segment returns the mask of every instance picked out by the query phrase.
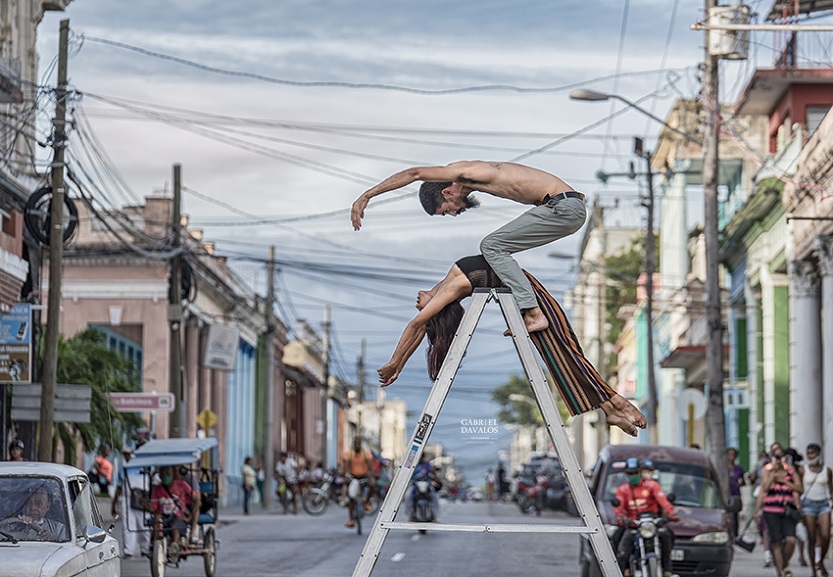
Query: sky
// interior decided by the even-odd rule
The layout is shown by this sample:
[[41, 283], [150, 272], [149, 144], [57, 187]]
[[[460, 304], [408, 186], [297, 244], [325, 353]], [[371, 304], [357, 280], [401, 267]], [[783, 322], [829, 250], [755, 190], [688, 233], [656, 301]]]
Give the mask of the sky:
[[[617, 100], [593, 103], [570, 100], [569, 91], [581, 87], [620, 95], [663, 118], [677, 97], [697, 98], [705, 33], [689, 30], [703, 15], [703, 3], [674, 0], [451, 1], [307, 0], [188, 1], [74, 0], [64, 13], [47, 13], [39, 29], [42, 84], [54, 85], [59, 20], [69, 18], [71, 31], [68, 76], [76, 96], [68, 114], [78, 121], [69, 137], [70, 162], [89, 167], [97, 204], [106, 208], [141, 203], [144, 195], [171, 194], [172, 164], [182, 164], [183, 212], [249, 284], [263, 291], [269, 246], [277, 251], [279, 315], [290, 328], [301, 318], [320, 329], [327, 304], [332, 308], [333, 372], [349, 383], [357, 383], [357, 360], [365, 342], [367, 396], [375, 395], [375, 369], [387, 361], [414, 308], [417, 290], [432, 287], [458, 258], [477, 253], [480, 238], [524, 210], [510, 202], [481, 195], [482, 206], [456, 218], [429, 217], [420, 209], [413, 185], [371, 200], [361, 232], [351, 229], [349, 206], [364, 190], [393, 173], [415, 165], [441, 165], [464, 159], [518, 161], [554, 173], [607, 209], [607, 226], [644, 226], [645, 212], [638, 202], [645, 184], [615, 177], [603, 185], [595, 178], [596, 171], [622, 172], [632, 160], [632, 137], [642, 136], [650, 150], [660, 126]], [[503, 321], [496, 306], [483, 317], [431, 440], [445, 444], [475, 483], [508, 445], [509, 431], [504, 425], [495, 442], [474, 442], [460, 431], [461, 420], [494, 418], [496, 411], [488, 392], [522, 370], [512, 345], [501, 336]], [[583, 229], [571, 237], [516, 257], [560, 298], [571, 286]], [[723, 100], [735, 98], [756, 66], [771, 66], [775, 42], [769, 33], [752, 33], [749, 60], [721, 65]], [[409, 413], [420, 413], [430, 388], [421, 349], [386, 395], [407, 400]], [[772, 1], [750, 2], [762, 21]], [[51, 116], [55, 106], [45, 99], [42, 116]]]

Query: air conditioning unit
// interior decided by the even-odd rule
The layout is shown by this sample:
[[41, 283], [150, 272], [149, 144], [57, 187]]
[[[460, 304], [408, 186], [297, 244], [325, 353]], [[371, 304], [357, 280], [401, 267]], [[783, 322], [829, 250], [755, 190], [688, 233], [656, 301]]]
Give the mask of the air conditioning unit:
[[[733, 30], [711, 29], [709, 35], [709, 54], [722, 59], [735, 60], [746, 60], [748, 53], [748, 30]], [[731, 26], [736, 25], [748, 25], [750, 21], [750, 8], [745, 5], [739, 4], [734, 6], [722, 6], [714, 7], [709, 10], [709, 25]]]

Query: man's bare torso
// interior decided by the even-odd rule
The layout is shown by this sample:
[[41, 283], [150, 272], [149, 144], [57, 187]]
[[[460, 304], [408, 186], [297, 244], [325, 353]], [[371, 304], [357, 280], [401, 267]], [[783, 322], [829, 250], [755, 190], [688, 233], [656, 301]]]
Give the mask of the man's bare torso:
[[461, 165], [463, 175], [454, 181], [476, 191], [483, 192], [525, 204], [539, 204], [545, 195], [574, 190], [571, 186], [553, 174], [527, 166], [508, 162], [495, 162], [472, 161], [455, 163], [449, 166]]

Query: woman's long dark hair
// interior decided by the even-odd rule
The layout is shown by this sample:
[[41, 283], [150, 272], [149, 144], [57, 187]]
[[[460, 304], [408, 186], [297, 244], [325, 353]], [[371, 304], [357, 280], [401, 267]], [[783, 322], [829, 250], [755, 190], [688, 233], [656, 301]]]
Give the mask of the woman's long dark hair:
[[429, 375], [432, 380], [436, 379], [464, 314], [464, 309], [458, 300], [447, 305], [436, 315], [429, 320], [426, 325], [426, 331], [428, 338], [427, 362]]

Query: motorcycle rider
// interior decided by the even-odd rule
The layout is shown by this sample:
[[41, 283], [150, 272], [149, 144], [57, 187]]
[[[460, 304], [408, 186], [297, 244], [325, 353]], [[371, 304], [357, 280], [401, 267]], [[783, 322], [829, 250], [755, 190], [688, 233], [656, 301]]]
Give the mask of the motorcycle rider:
[[[679, 517], [658, 483], [652, 479], [642, 476], [643, 463], [634, 457], [626, 460], [625, 473], [628, 480], [618, 487], [615, 495], [618, 502], [614, 511], [619, 522], [627, 527], [627, 521], [636, 521], [641, 514], [648, 513], [659, 517], [663, 513], [672, 521], [678, 521]], [[630, 577], [629, 561], [634, 545], [634, 530], [626, 528], [622, 535], [617, 548], [618, 561], [625, 577]], [[671, 570], [670, 554], [672, 546], [672, 535], [666, 526], [657, 530], [661, 543], [661, 561], [664, 577], [677, 577]]]
[[411, 486], [406, 497], [406, 506], [409, 516], [409, 521], [415, 521], [416, 503], [417, 481], [423, 480], [429, 482], [428, 489], [430, 496], [430, 508], [432, 517], [434, 521], [438, 521], [438, 500], [435, 485], [438, 481], [434, 467], [426, 458], [424, 453], [423, 453], [414, 469]]

